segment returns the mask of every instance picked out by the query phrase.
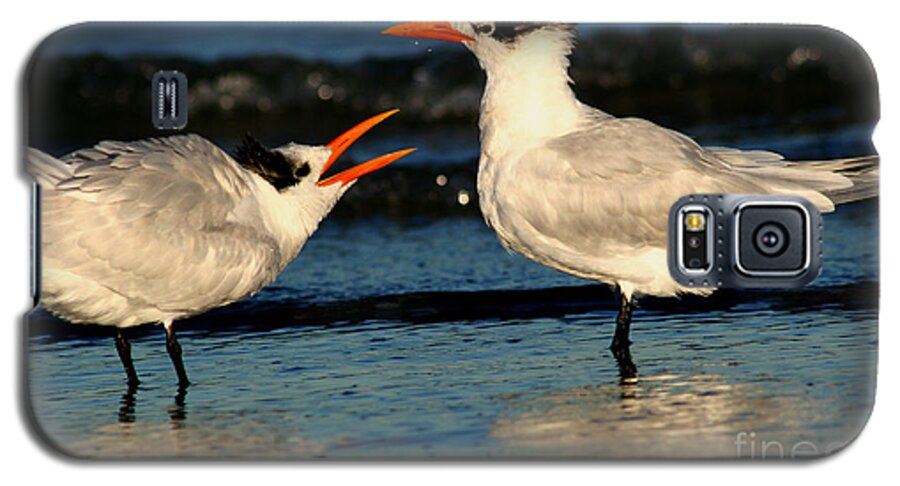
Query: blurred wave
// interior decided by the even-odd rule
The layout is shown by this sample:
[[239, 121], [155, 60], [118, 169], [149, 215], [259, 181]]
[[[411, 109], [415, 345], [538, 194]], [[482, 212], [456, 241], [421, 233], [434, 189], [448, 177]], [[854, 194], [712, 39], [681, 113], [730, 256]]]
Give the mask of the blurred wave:
[[[104, 24], [66, 31], [37, 52], [27, 78], [27, 143], [58, 155], [106, 139], [128, 140], [162, 135], [150, 126], [150, 78], [158, 69], [176, 69], [189, 75], [190, 118], [187, 130], [207, 137], [229, 151], [247, 131], [273, 147], [288, 142], [323, 143], [361, 119], [389, 108], [401, 108], [401, 113], [366, 136], [348, 152], [344, 165], [410, 145], [420, 151], [387, 170], [366, 179], [339, 205], [335, 216], [477, 214], [474, 178], [479, 148], [477, 118], [484, 77], [472, 55], [461, 46], [390, 37], [379, 34], [386, 24]], [[636, 26], [582, 25], [570, 67], [576, 93], [585, 102], [619, 116], [639, 116], [682, 131], [704, 143], [779, 150], [790, 158], [838, 157], [874, 153], [870, 134], [880, 115], [875, 75], [865, 55], [845, 37], [821, 28], [791, 26]]]

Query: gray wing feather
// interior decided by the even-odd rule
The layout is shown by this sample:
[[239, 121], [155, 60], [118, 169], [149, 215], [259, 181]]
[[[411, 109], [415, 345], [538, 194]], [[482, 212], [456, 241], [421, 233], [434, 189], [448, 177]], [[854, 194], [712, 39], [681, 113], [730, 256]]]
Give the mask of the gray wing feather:
[[[648, 246], [664, 247], [666, 239], [666, 218], [671, 204], [684, 194], [700, 192], [766, 192], [765, 187], [735, 170], [724, 161], [709, 153], [687, 137], [640, 119], [613, 119], [598, 124], [593, 128], [553, 139], [540, 149], [529, 152], [518, 164], [518, 169], [536, 174], [541, 187], [533, 188], [533, 192], [540, 195], [543, 204], [530, 204], [522, 200], [506, 207], [521, 208], [522, 216], [545, 235], [558, 235], [562, 229], [566, 234], [560, 240], [575, 246], [579, 252], [621, 245], [633, 248]], [[511, 191], [520, 195], [524, 191]]]
[[761, 150], [744, 150], [726, 147], [710, 146], [704, 148], [729, 164], [733, 166], [755, 166], [760, 164], [777, 165], [786, 165], [783, 155], [774, 152]]
[[[646, 120], [625, 118], [602, 121], [587, 129], [550, 140], [544, 146], [529, 152], [514, 164], [515, 170], [496, 183], [517, 186], [514, 190], [496, 189], [497, 197], [508, 199], [500, 206], [506, 217], [518, 219], [521, 227], [506, 230], [524, 232], [513, 239], [530, 238], [533, 245], [552, 244], [556, 253], [605, 257], [605, 253], [614, 254], [622, 249], [665, 248], [668, 210], [678, 198], [688, 193], [780, 193], [804, 195], [826, 212], [833, 209], [833, 203], [822, 193], [852, 186], [848, 178], [816, 165], [788, 162], [777, 153], [716, 148], [711, 150], [702, 147], [685, 135], [658, 126]], [[522, 188], [523, 181], [535, 181], [536, 187]], [[531, 177], [516, 177], [520, 170]]]

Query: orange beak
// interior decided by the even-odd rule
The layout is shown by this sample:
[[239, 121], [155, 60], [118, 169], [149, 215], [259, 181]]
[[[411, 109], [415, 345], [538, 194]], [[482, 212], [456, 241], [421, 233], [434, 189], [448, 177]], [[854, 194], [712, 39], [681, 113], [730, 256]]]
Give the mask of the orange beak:
[[474, 39], [462, 33], [455, 29], [447, 22], [410, 22], [393, 26], [383, 31], [383, 34], [405, 37], [442, 40], [460, 43], [464, 41], [473, 41]]
[[[332, 151], [320, 174], [320, 178], [346, 150], [358, 139], [373, 127], [400, 110], [393, 109], [369, 118], [346, 131], [327, 144]], [[384, 155], [360, 164], [330, 177], [318, 181], [317, 185], [321, 187], [328, 186], [339, 182], [345, 185], [365, 175], [384, 167], [397, 160], [415, 151], [415, 147]]]

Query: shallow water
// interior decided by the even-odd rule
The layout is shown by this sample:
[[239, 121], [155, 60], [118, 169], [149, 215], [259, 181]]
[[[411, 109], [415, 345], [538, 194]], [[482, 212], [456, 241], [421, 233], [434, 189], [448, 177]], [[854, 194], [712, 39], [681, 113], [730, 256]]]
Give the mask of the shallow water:
[[607, 350], [615, 313], [613, 295], [605, 288], [548, 269], [502, 250], [491, 231], [477, 218], [328, 220], [277, 282], [252, 299], [181, 323], [179, 332], [193, 386], [179, 393], [159, 327], [140, 328], [131, 343], [142, 386], [128, 394], [112, 340], [99, 330], [62, 324], [39, 312], [33, 325], [28, 363], [33, 411], [40, 428], [66, 453], [90, 457], [246, 457], [253, 458], [368, 457], [752, 457], [823, 453], [850, 441], [866, 419], [873, 400], [877, 337], [877, 204], [848, 205], [826, 218], [826, 271], [812, 287], [798, 291], [727, 294], [705, 300], [646, 299], [634, 314], [632, 361], [615, 359]]

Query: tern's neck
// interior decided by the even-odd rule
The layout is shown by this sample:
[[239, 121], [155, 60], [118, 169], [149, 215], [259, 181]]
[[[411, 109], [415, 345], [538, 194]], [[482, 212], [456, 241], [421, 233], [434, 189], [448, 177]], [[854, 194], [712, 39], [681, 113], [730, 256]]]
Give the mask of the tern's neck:
[[571, 81], [567, 73], [569, 63], [567, 56], [572, 48], [569, 40], [539, 38], [519, 46], [515, 51], [477, 53], [487, 76], [486, 86], [482, 102], [480, 123], [483, 149], [502, 151], [507, 148], [525, 148], [530, 145], [574, 130], [583, 122], [587, 108], [578, 101], [570, 87]]
[[339, 196], [316, 188], [289, 188], [281, 192], [277, 191], [265, 182], [260, 182], [255, 201], [258, 206], [259, 216], [246, 219], [257, 220], [266, 226], [268, 235], [272, 237], [278, 249], [279, 265], [282, 269], [295, 258], [311, 235], [315, 232], [323, 218], [330, 212]]

